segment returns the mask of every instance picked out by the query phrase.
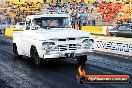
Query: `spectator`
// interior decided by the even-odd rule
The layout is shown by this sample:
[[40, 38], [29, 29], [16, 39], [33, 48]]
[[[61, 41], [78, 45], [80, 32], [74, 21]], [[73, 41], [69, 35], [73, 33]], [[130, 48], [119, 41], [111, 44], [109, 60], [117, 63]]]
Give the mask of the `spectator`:
[[[4, 12], [4, 15], [2, 15], [6, 18], [4, 20], [8, 21], [6, 23], [16, 24], [16, 22], [21, 21], [23, 21], [27, 15], [36, 14], [38, 13], [36, 11], [40, 12], [39, 11], [41, 7], [41, 3], [39, 2], [34, 3], [36, 2], [28, 2], [20, 3], [22, 2], [18, 3], [8, 1], [7, 0], [3, 6], [2, 12]], [[13, 19], [14, 19], [14, 21], [10, 20]], [[33, 8], [36, 7], [38, 8]], [[5, 9], [6, 8], [8, 9]]]
[[58, 27], [59, 23], [58, 24], [58, 20], [53, 20], [49, 23], [51, 23], [50, 26], [53, 27]]
[[95, 26], [95, 19], [92, 19], [92, 25]]
[[72, 25], [75, 29], [75, 24], [79, 25], [79, 29], [80, 29], [82, 25], [86, 25], [87, 19], [89, 17], [89, 13], [90, 13], [88, 9], [89, 6], [86, 4], [83, 3], [85, 2], [78, 2], [80, 3], [76, 2], [76, 0], [74, 0], [71, 2], [59, 3], [58, 5], [58, 2], [56, 6], [55, 3], [49, 3], [49, 8], [47, 12], [48, 13], [52, 13], [50, 10], [52, 9], [54, 12], [60, 14], [58, 13], [63, 13], [67, 14], [72, 17]]

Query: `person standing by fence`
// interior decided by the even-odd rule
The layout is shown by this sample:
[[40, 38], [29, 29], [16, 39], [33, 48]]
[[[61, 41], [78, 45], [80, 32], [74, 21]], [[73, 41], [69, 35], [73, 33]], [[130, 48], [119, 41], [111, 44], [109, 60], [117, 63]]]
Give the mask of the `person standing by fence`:
[[92, 19], [92, 25], [95, 26], [95, 19]]

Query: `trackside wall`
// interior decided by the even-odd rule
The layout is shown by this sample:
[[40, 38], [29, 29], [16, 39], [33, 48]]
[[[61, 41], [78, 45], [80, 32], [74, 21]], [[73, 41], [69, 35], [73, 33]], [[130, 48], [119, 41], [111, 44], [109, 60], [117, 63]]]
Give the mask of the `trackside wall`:
[[132, 56], [132, 41], [122, 42], [118, 41], [120, 42], [116, 41], [108, 41], [100, 40], [96, 40], [94, 47], [94, 50], [98, 51], [111, 53], [116, 54], [124, 55], [128, 56]]

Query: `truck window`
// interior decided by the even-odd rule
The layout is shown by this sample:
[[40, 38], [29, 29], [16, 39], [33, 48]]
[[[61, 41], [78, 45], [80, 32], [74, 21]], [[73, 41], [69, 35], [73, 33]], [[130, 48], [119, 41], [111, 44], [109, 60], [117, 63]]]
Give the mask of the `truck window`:
[[71, 28], [71, 26], [70, 19], [67, 17], [43, 17], [41, 18], [35, 18], [33, 22], [33, 24], [37, 25], [42, 28], [47, 29], [47, 27], [52, 28]]

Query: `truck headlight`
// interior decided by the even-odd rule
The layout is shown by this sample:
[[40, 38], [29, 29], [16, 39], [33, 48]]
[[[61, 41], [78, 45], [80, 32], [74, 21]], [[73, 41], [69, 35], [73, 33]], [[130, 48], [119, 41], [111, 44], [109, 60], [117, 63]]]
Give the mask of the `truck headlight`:
[[47, 52], [47, 50], [51, 50], [55, 44], [54, 42], [43, 42], [42, 45], [42, 49], [45, 49]]
[[91, 46], [94, 41], [93, 39], [86, 39], [82, 41], [82, 44], [86, 47], [90, 46], [90, 44]]

